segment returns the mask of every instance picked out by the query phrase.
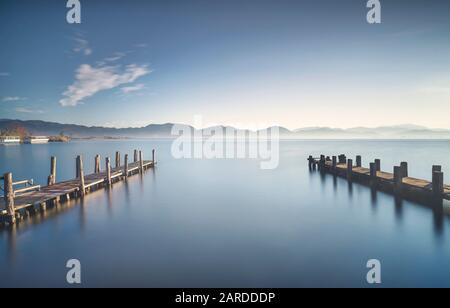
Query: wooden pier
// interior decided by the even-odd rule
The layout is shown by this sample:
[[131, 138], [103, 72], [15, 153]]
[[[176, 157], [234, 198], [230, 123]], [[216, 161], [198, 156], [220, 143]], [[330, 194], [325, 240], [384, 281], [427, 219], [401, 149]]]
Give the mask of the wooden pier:
[[342, 154], [340, 155], [331, 157], [322, 155], [318, 158], [311, 156], [307, 159], [310, 170], [316, 170], [345, 178], [351, 182], [356, 182], [370, 186], [374, 189], [390, 193], [405, 199], [428, 204], [442, 204], [444, 200], [450, 200], [450, 186], [444, 184], [444, 176], [441, 166], [433, 166], [431, 170], [432, 176], [432, 181], [414, 178], [409, 176], [407, 162], [402, 162], [400, 165], [393, 168], [393, 173], [385, 172], [381, 170], [381, 160], [377, 159], [369, 164], [369, 168], [362, 167], [362, 156], [356, 156], [355, 162], [351, 159], [347, 159], [346, 155]]
[[[50, 173], [48, 177], [47, 186], [34, 185], [32, 180], [28, 180], [13, 182], [13, 177], [12, 173], [7, 173], [0, 177], [4, 182], [4, 196], [0, 200], [0, 223], [13, 224], [27, 216], [35, 213], [44, 211], [49, 207], [55, 206], [61, 202], [66, 202], [73, 198], [82, 198], [87, 194], [101, 188], [109, 188], [114, 183], [122, 180], [126, 180], [129, 176], [143, 172], [149, 168], [153, 168], [156, 164], [155, 157], [155, 150], [152, 151], [152, 160], [144, 160], [142, 151], [134, 150], [134, 161], [129, 163], [127, 154], [124, 158], [124, 165], [121, 166], [120, 153], [116, 151], [115, 162], [115, 166], [111, 168], [111, 162], [109, 156], [105, 160], [105, 170], [100, 172], [100, 156], [96, 155], [95, 160], [94, 173], [85, 176], [83, 164], [83, 160], [81, 156], [77, 156], [76, 161], [76, 178], [68, 181], [56, 182], [56, 157], [51, 157], [50, 164]], [[23, 188], [13, 189], [17, 186], [22, 186], [25, 185]]]

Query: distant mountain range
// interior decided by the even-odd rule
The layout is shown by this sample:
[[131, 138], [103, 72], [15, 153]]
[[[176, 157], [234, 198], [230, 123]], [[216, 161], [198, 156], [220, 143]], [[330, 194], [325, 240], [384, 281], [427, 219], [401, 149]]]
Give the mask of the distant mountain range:
[[[28, 121], [5, 119], [0, 119], [0, 130], [10, 130], [20, 127], [26, 129], [27, 132], [33, 135], [57, 135], [62, 134], [76, 138], [173, 138], [171, 131], [174, 123], [158, 124], [151, 124], [147, 126], [138, 128], [124, 128], [92, 127], [70, 124], [63, 124], [36, 120]], [[374, 128], [360, 127], [345, 129], [325, 127], [308, 127], [291, 130], [283, 127], [279, 127], [280, 137], [286, 139], [352, 139], [356, 138], [363, 139], [450, 139], [450, 130], [446, 129], [432, 129], [421, 126], [406, 124], [408, 125], [386, 126], [378, 127]], [[195, 129], [190, 126], [186, 126], [193, 130]]]

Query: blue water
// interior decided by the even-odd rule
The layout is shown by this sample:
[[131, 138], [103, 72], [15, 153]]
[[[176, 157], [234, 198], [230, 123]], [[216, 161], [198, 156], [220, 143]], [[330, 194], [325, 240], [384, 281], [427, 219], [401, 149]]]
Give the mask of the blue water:
[[382, 159], [382, 170], [391, 171], [393, 165], [408, 160], [410, 176], [430, 179], [432, 164], [441, 164], [446, 175], [450, 174], [450, 141], [283, 141], [280, 146], [280, 165], [275, 170], [261, 170], [258, 159], [177, 160], [171, 157], [169, 141], [90, 141], [62, 144], [0, 146], [0, 174], [12, 170], [15, 180], [30, 178], [44, 185], [49, 172], [50, 156], [58, 156], [57, 181], [73, 178], [75, 174], [75, 157], [82, 153], [86, 172], [92, 171], [96, 154], [113, 157], [116, 149], [131, 156], [134, 148], [142, 149], [146, 159], [150, 159], [151, 151], [155, 147], [158, 163], [157, 168], [114, 185], [110, 191], [100, 190], [87, 196], [84, 201], [74, 200], [42, 216], [37, 216], [11, 229], [0, 230], [0, 287], [67, 286], [65, 265], [68, 259], [79, 259], [82, 266], [82, 286], [105, 287], [113, 286], [176, 287], [366, 287], [366, 262], [370, 259], [380, 259], [382, 267], [382, 287], [450, 287], [450, 211], [447, 203], [443, 209], [434, 209], [407, 201], [399, 201], [384, 193], [372, 194], [369, 188], [357, 184], [349, 185], [346, 180], [309, 172], [306, 159], [309, 155], [333, 155], [345, 153], [350, 157], [362, 155], [364, 165], [376, 158]]

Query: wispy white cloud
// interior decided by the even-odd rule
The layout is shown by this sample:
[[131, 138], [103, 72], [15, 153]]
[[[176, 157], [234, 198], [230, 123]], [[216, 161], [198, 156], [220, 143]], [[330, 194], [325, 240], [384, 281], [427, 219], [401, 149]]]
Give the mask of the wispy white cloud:
[[0, 77], [6, 77], [10, 76], [10, 73], [6, 72], [0, 72]]
[[113, 56], [105, 58], [104, 61], [107, 62], [114, 62], [119, 60], [125, 56], [126, 56], [126, 53], [122, 52], [115, 52]]
[[36, 113], [41, 114], [45, 112], [42, 110], [31, 109], [29, 108], [23, 107], [19, 107], [15, 109], [16, 112], [21, 113]]
[[10, 102], [26, 100], [26, 98], [24, 97], [12, 96], [8, 96], [6, 97], [2, 97], [1, 100], [3, 102]]
[[73, 48], [73, 52], [77, 53], [81, 53], [85, 55], [86, 56], [91, 55], [93, 51], [91, 47], [90, 49], [89, 43], [86, 39], [79, 37], [75, 37], [74, 40], [76, 44], [77, 45]]
[[138, 85], [123, 87], [121, 89], [122, 93], [126, 94], [132, 92], [138, 91], [144, 89], [144, 84], [136, 84]]
[[135, 44], [135, 47], [141, 48], [145, 48], [148, 47], [148, 44], [144, 43], [138, 43], [140, 44]]
[[58, 102], [63, 106], [77, 106], [85, 98], [92, 96], [98, 92], [115, 88], [122, 85], [132, 83], [141, 77], [150, 73], [151, 71], [147, 65], [142, 65], [132, 64], [128, 65], [123, 68], [119, 66], [104, 66], [94, 67], [88, 64], [82, 64], [76, 71], [75, 80], [73, 84], [69, 86], [63, 94], [63, 98]]

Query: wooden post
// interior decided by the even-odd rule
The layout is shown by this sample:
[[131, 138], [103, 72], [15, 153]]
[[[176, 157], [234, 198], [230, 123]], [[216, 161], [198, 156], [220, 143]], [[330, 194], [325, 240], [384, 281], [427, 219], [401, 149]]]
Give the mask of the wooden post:
[[76, 161], [76, 179], [80, 178], [79, 177], [80, 171], [79, 161], [77, 156]]
[[155, 149], [152, 149], [152, 160], [154, 166], [155, 164]]
[[115, 166], [116, 168], [120, 168], [120, 152], [117, 151], [116, 153], [115, 160]]
[[441, 199], [443, 197], [444, 187], [444, 176], [443, 172], [439, 171], [435, 171], [433, 172], [432, 181], [432, 187], [433, 195], [437, 198]]
[[53, 185], [54, 180], [53, 179], [53, 175], [50, 174], [48, 177], [47, 181], [47, 185], [49, 186]]
[[309, 169], [312, 169], [313, 159], [312, 155], [309, 155], [308, 160], [308, 165]]
[[106, 157], [106, 166], [107, 178], [107, 182], [108, 186], [111, 186], [111, 167], [110, 158], [108, 157]]
[[433, 174], [435, 172], [440, 172], [442, 171], [442, 167], [439, 165], [434, 165], [432, 166], [432, 170]]
[[353, 161], [352, 159], [348, 159], [347, 162], [347, 178], [350, 182], [352, 178], [353, 166]]
[[138, 150], [135, 149], [134, 152], [134, 162], [137, 162], [138, 160]]
[[79, 189], [82, 197], [84, 197], [86, 191], [85, 186], [84, 171], [82, 158], [83, 157], [79, 156], [77, 158], [77, 164], [79, 167], [79, 173], [78, 177], [80, 181], [80, 184]]
[[377, 184], [377, 175], [376, 164], [374, 163], [370, 163], [370, 183], [373, 187], [374, 186]]
[[96, 155], [95, 158], [95, 162], [94, 173], [98, 174], [99, 172], [100, 174], [100, 155]]
[[51, 180], [49, 185], [54, 185], [56, 182], [56, 157], [54, 156], [51, 157], [51, 161], [50, 172]]
[[376, 169], [377, 172], [381, 171], [381, 160], [379, 159], [375, 159], [375, 163]]
[[337, 163], [337, 158], [336, 156], [332, 156], [332, 169], [333, 173], [336, 173]]
[[401, 167], [402, 177], [408, 177], [408, 163], [406, 162], [401, 162], [400, 167]]
[[356, 167], [362, 167], [362, 157], [359, 155], [357, 155], [356, 158]]
[[4, 175], [4, 194], [5, 208], [7, 212], [7, 216], [10, 224], [14, 224], [15, 222], [15, 212], [14, 201], [13, 180], [12, 173], [7, 173], [5, 174]]
[[394, 175], [394, 192], [396, 193], [400, 193], [402, 188], [403, 180], [403, 170], [401, 166], [394, 166], [394, 171], [393, 169]]
[[346, 155], [342, 154], [338, 156], [338, 161], [340, 164], [348, 162], [347, 161]]
[[142, 151], [139, 151], [139, 161], [140, 171], [142, 174], [144, 170], [143, 163], [143, 155]]
[[124, 175], [126, 179], [128, 176], [128, 154], [125, 154], [124, 161], [125, 159], [124, 164]]

